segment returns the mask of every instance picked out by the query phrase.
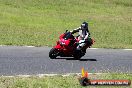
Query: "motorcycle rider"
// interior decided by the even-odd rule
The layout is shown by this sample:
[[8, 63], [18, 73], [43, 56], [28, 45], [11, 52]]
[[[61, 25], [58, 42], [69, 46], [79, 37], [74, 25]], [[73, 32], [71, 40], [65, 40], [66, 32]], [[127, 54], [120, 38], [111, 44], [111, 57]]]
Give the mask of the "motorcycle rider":
[[[78, 39], [79, 39], [79, 43], [77, 47], [78, 52], [79, 51], [88, 43], [89, 43], [89, 40], [91, 40], [90, 35], [89, 28], [88, 27], [88, 23], [87, 22], [83, 22], [80, 27], [77, 28], [71, 31], [69, 31], [73, 34], [77, 32], [79, 32]], [[86, 52], [86, 51], [87, 50], [83, 51]]]

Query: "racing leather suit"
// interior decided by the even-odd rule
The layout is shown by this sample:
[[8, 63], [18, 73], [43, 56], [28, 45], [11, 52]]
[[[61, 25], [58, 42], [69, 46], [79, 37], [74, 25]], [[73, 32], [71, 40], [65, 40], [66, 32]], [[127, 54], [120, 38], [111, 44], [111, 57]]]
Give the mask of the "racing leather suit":
[[79, 45], [77, 46], [77, 50], [81, 50], [81, 48], [85, 46], [86, 42], [84, 41], [86, 40], [90, 37], [90, 33], [88, 29], [88, 28], [83, 29], [80, 27], [77, 28], [72, 31], [69, 31], [73, 34], [77, 32], [79, 32], [79, 36], [78, 34], [79, 38], [78, 36], [79, 41]]

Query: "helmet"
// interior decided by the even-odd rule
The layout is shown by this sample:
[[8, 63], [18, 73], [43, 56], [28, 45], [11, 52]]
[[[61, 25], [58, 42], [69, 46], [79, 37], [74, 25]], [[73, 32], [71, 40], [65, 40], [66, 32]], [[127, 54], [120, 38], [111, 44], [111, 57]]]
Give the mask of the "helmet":
[[84, 29], [88, 28], [88, 23], [87, 22], [83, 22], [81, 25], [81, 28]]

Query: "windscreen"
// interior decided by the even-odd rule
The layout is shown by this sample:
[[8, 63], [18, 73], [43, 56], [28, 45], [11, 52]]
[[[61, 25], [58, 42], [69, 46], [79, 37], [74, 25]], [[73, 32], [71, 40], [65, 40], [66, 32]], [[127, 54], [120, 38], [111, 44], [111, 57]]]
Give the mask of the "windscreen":
[[63, 37], [65, 40], [71, 39], [74, 39], [74, 36], [69, 32], [68, 32], [64, 34], [66, 35]]

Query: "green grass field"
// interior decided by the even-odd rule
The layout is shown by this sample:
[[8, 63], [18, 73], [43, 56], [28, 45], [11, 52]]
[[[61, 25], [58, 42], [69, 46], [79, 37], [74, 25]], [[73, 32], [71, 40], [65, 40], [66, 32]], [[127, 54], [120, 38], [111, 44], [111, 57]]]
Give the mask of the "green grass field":
[[19, 46], [23, 45], [44, 46], [51, 46], [55, 45], [56, 41], [58, 40], [58, 36], [66, 30], [66, 29], [71, 30], [75, 28], [79, 27], [82, 22], [85, 21], [89, 22], [89, 24], [91, 35], [96, 41], [96, 42], [93, 47], [106, 48], [132, 48], [132, 1], [130, 0], [0, 0], [0, 45], [19, 45]]
[[[82, 87], [79, 82], [78, 78], [80, 77], [78, 76], [72, 75], [65, 77], [60, 76], [62, 75], [58, 76], [60, 75], [51, 77], [46, 76], [48, 77], [45, 76], [40, 78], [36, 76], [26, 77], [0, 77], [0, 88], [130, 88], [132, 87], [131, 85], [129, 86], [94, 86]], [[132, 80], [132, 74], [104, 74], [106, 75], [101, 74], [99, 75], [95, 74], [91, 74], [89, 78], [92, 80], [97, 79], [123, 79]]]

